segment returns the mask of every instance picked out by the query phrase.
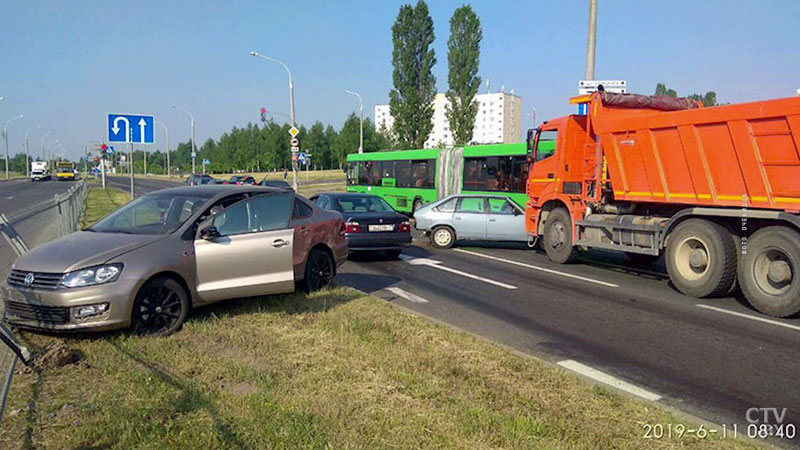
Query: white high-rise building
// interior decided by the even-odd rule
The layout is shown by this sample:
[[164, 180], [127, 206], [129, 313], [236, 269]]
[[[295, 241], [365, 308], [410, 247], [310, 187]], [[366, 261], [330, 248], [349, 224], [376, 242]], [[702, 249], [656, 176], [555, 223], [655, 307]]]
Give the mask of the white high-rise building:
[[[521, 97], [516, 95], [512, 93], [501, 92], [480, 94], [476, 95], [478, 106], [473, 132], [472, 144], [509, 143], [518, 142], [522, 123], [522, 113]], [[434, 98], [433, 128], [425, 144], [425, 148], [430, 148], [442, 146], [448, 147], [453, 146], [454, 142], [453, 134], [446, 116], [446, 106], [450, 104], [445, 94], [439, 93]], [[394, 123], [394, 119], [390, 113], [390, 108], [389, 104], [375, 105], [374, 114], [374, 120], [377, 128], [391, 129]]]

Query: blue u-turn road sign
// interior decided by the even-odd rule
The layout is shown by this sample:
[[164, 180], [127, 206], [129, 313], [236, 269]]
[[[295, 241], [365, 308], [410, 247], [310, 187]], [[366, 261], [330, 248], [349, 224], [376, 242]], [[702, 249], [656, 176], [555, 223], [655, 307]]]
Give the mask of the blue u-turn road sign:
[[108, 141], [113, 142], [136, 143], [150, 144], [154, 143], [154, 116], [121, 114], [108, 114]]

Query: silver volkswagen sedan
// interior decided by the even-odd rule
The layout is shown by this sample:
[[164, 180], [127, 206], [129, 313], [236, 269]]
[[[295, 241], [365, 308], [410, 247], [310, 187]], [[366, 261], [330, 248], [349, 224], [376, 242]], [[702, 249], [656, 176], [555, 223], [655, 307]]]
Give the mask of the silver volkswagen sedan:
[[524, 224], [524, 211], [508, 197], [487, 195], [453, 195], [427, 205], [418, 210], [414, 214], [416, 228], [423, 231], [424, 235], [429, 236], [432, 246], [440, 248], [449, 248], [458, 240], [513, 241], [527, 242], [528, 238]]
[[192, 307], [230, 298], [292, 292], [296, 286], [312, 291], [330, 283], [338, 266], [344, 263], [348, 252], [342, 215], [322, 209], [291, 191], [257, 186], [205, 185], [166, 189], [143, 196], [113, 212], [92, 226], [38, 247], [20, 257], [14, 264], [10, 275], [0, 288], [0, 296], [5, 303], [7, 321], [19, 327], [55, 330], [105, 330], [132, 326], [140, 333], [168, 334], [180, 328]]

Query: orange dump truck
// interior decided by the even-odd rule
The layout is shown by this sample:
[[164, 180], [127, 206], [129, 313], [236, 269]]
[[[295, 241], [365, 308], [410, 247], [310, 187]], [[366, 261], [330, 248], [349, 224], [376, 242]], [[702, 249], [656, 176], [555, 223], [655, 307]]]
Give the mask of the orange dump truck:
[[[670, 279], [680, 292], [696, 297], [717, 296], [731, 292], [738, 283], [745, 297], [758, 311], [781, 318], [800, 312], [800, 97], [706, 108], [688, 99], [599, 92], [569, 100], [573, 103], [586, 103], [588, 114], [568, 116], [546, 122], [538, 130], [528, 132], [531, 165], [527, 188], [526, 229], [532, 240], [538, 236], [551, 261], [569, 263], [581, 249], [598, 248], [625, 252], [633, 261], [646, 262], [664, 254]], [[555, 150], [538, 152], [537, 148], [546, 140], [556, 140]]]

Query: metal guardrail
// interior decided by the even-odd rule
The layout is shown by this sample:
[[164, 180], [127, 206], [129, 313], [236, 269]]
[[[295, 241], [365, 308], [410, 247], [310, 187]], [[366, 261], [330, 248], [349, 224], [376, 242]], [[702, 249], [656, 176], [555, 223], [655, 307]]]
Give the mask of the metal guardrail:
[[[8, 276], [11, 266], [16, 258], [28, 251], [29, 246], [34, 247], [51, 240], [68, 234], [77, 230], [84, 210], [88, 187], [83, 179], [63, 194], [57, 194], [52, 198], [11, 214], [0, 214], [0, 281]], [[14, 335], [4, 322], [4, 304], [0, 300], [0, 420], [1, 422], [17, 359], [27, 364], [32, 360], [29, 351], [19, 343]]]

